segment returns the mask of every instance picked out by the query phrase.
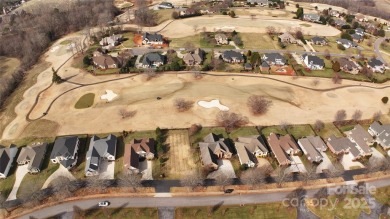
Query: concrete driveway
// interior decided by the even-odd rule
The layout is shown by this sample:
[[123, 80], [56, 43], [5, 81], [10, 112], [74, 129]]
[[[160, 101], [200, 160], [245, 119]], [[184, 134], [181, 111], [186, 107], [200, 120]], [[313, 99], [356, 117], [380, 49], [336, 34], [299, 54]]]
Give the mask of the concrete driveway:
[[146, 160], [139, 163], [139, 170], [141, 174], [142, 172], [142, 180], [153, 180], [152, 171], [152, 162], [154, 161]]
[[111, 161], [111, 162], [104, 160], [103, 160], [100, 165], [99, 176], [100, 179], [114, 179], [114, 174], [115, 162]]
[[15, 175], [16, 173], [16, 177], [14, 185], [12, 190], [7, 199], [7, 201], [16, 199], [16, 195], [19, 188], [21, 182], [24, 177], [28, 172], [27, 165], [22, 165], [24, 166], [18, 166]]
[[299, 156], [290, 156], [291, 160], [291, 165], [284, 171], [288, 171], [286, 172], [288, 173], [306, 173], [307, 171], [301, 160]]
[[345, 170], [350, 170], [351, 168], [352, 167], [357, 168], [355, 167], [364, 168], [364, 165], [357, 161], [354, 161], [352, 160], [353, 158], [351, 153], [349, 153], [344, 155], [343, 155], [341, 160], [341, 164], [342, 164]]
[[230, 161], [231, 160], [218, 160], [218, 166], [219, 164], [218, 170], [215, 171], [211, 173], [206, 178], [213, 179], [222, 174], [229, 176], [231, 178], [236, 178], [236, 177], [233, 166], [232, 165]]
[[52, 181], [57, 178], [61, 176], [66, 177], [71, 180], [75, 180], [75, 178], [64, 166], [60, 165], [59, 164], [59, 168], [52, 174], [51, 174], [45, 182], [42, 188], [43, 189], [47, 188]]
[[317, 166], [316, 173], [322, 173], [324, 169], [325, 170], [328, 170], [333, 169], [333, 165], [331, 161], [327, 155], [326, 153], [322, 152], [320, 152], [323, 157], [323, 161]]

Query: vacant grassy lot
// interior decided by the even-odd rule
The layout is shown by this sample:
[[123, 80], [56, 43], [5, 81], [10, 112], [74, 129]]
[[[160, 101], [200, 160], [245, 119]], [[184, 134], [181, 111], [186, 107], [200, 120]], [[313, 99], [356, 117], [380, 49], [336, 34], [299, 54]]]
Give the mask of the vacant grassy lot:
[[156, 12], [158, 15], [158, 19], [157, 24], [160, 24], [164, 22], [165, 21], [172, 19], [172, 12], [176, 11], [174, 10], [176, 9], [164, 9], [160, 10], [157, 10]]
[[94, 102], [95, 94], [93, 93], [88, 93], [84, 95], [76, 102], [75, 107], [77, 109], [83, 109], [88, 108], [92, 106]]
[[122, 34], [122, 35], [124, 39], [125, 40], [121, 43], [124, 47], [128, 48], [130, 48], [134, 47], [134, 43], [133, 41], [134, 37], [134, 33], [130, 32], [129, 32]]
[[330, 196], [328, 199], [329, 204], [330, 203], [336, 203], [333, 209], [331, 204], [328, 205], [321, 209], [320, 207], [315, 207], [309, 204], [307, 205], [310, 210], [322, 219], [345, 218], [345, 219], [354, 218], [359, 218], [360, 213], [363, 211], [369, 214], [370, 210], [364, 198], [359, 198], [355, 197], [360, 201], [357, 203], [360, 203], [357, 208], [346, 209], [347, 205], [350, 205], [352, 200], [354, 200], [355, 196], [349, 195], [347, 195], [347, 198], [343, 200], [339, 198], [338, 199], [334, 196]]
[[118, 218], [127, 218], [148, 219], [157, 219], [158, 217], [158, 212], [156, 208], [93, 208], [82, 212], [80, 216], [84, 216], [80, 218], [93, 219]]
[[200, 218], [198, 219], [215, 218], [233, 219], [242, 218], [254, 218], [258, 219], [279, 218], [283, 219], [288, 218], [296, 218], [297, 214], [296, 210], [291, 208], [287, 208], [280, 203], [269, 203], [265, 204], [254, 205], [236, 206], [218, 206], [202, 207], [180, 208], [176, 208], [175, 215], [175, 219], [179, 219]]
[[12, 75], [15, 70], [19, 67], [20, 63], [21, 62], [17, 59], [13, 58], [9, 58], [0, 56], [0, 79], [3, 77], [7, 77]]
[[239, 33], [240, 36], [243, 42], [245, 50], [246, 49], [277, 49], [277, 41], [270, 38], [270, 36], [268, 35], [257, 33]]
[[182, 48], [187, 46], [190, 45], [194, 47], [200, 47], [200, 34], [196, 34], [196, 35], [188, 37], [178, 38], [174, 38], [170, 39], [171, 41], [169, 45], [170, 47], [175, 48]]

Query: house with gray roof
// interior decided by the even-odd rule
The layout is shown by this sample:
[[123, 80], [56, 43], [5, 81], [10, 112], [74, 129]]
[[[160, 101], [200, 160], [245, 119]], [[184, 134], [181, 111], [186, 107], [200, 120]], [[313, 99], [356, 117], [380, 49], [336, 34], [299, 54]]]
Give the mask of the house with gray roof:
[[354, 42], [359, 43], [363, 41], [364, 37], [361, 35], [354, 33], [355, 34], [351, 34], [351, 36]]
[[89, 148], [86, 154], [86, 159], [85, 174], [86, 176], [90, 176], [99, 175], [100, 167], [101, 163], [104, 161], [115, 161], [116, 154], [117, 138], [117, 137], [111, 134], [104, 138], [100, 138], [97, 136], [93, 136], [90, 140]]
[[325, 46], [323, 45], [328, 45], [328, 43], [326, 39], [327, 38], [317, 36], [313, 37], [310, 41], [315, 45], [320, 45]]
[[351, 142], [348, 138], [344, 137], [339, 138], [334, 135], [331, 135], [327, 140], [327, 145], [331, 152], [335, 154], [336, 155], [346, 154], [349, 153], [350, 149], [351, 148], [355, 147], [355, 144]]
[[9, 147], [7, 147], [0, 145], [0, 179], [4, 179], [8, 176], [10, 169], [12, 166], [15, 159], [16, 155], [18, 151], [18, 148], [12, 145]]
[[355, 48], [359, 45], [347, 39], [337, 39], [336, 42], [338, 44], [340, 44], [344, 46], [344, 48], [346, 48], [347, 49], [353, 47], [351, 48]]
[[162, 45], [164, 43], [163, 36], [160, 34], [155, 33], [151, 33], [145, 32], [142, 36], [142, 44], [145, 45]]
[[244, 61], [244, 56], [239, 52], [238, 52], [231, 50], [227, 50], [229, 51], [224, 51], [222, 54], [222, 58], [225, 62], [230, 63], [243, 63]]
[[386, 71], [386, 67], [384, 63], [380, 60], [376, 58], [372, 58], [369, 62], [368, 60], [367, 67], [370, 69], [374, 72], [378, 73], [382, 73], [382, 74]]
[[309, 21], [311, 22], [320, 23], [320, 15], [316, 14], [304, 14], [303, 16], [303, 20]]
[[253, 4], [251, 5], [257, 4], [257, 5], [262, 7], [267, 6], [268, 6], [269, 2], [269, 0], [247, 0], [248, 5], [249, 4]]
[[360, 153], [358, 154], [362, 157], [371, 156], [373, 151], [370, 147], [371, 146], [373, 145], [374, 141], [374, 140], [370, 134], [359, 124], [358, 124], [351, 130], [346, 133], [349, 139], [356, 144], [356, 146]]
[[156, 6], [160, 9], [170, 9], [174, 8], [174, 5], [172, 3], [168, 2], [162, 2]]
[[281, 66], [283, 66], [287, 64], [287, 61], [285, 57], [279, 53], [264, 53], [262, 57], [262, 61], [265, 61], [270, 66], [276, 65]]
[[278, 37], [280, 41], [280, 42], [293, 44], [297, 43], [297, 41], [295, 37], [291, 34], [288, 32], [286, 32], [282, 34], [278, 36]]
[[335, 60], [340, 64], [340, 69], [345, 72], [347, 73], [354, 74], [358, 74], [360, 72], [361, 68], [362, 67], [355, 62], [350, 59], [345, 57], [342, 57]]
[[238, 137], [238, 140], [234, 143], [241, 165], [243, 165], [247, 167], [253, 167], [258, 163], [257, 161], [257, 157], [263, 157], [268, 156], [269, 152], [269, 151], [263, 139], [260, 135], [256, 135], [254, 136], [250, 136]]
[[386, 150], [390, 149], [390, 125], [387, 124], [387, 125], [380, 124], [380, 123], [376, 121], [372, 124], [371, 124], [368, 130], [368, 131], [375, 139], [375, 143], [376, 141], [378, 145], [379, 144]]
[[102, 38], [99, 42], [100, 45], [104, 47], [102, 48], [107, 48], [107, 50], [110, 46], [110, 48], [115, 46], [119, 45], [119, 44], [123, 39], [122, 35], [113, 35], [111, 36]]
[[365, 33], [363, 29], [361, 28], [356, 28], [355, 31], [355, 33], [363, 37], [364, 37]]
[[364, 141], [365, 137], [359, 137], [359, 134], [363, 134], [360, 130], [356, 129], [352, 133], [348, 133], [348, 137], [344, 137], [338, 138], [333, 135], [329, 137], [327, 141], [327, 145], [332, 152], [337, 155], [346, 154], [350, 153], [351, 154], [354, 161], [355, 161], [364, 157], [372, 155], [372, 151], [368, 146], [364, 146], [368, 143]]
[[161, 53], [152, 52], [154, 53], [149, 53], [144, 55], [142, 62], [142, 67], [145, 68], [155, 68], [164, 65], [165, 61], [165, 56], [160, 54]]
[[346, 21], [342, 19], [336, 19], [335, 18], [334, 23], [337, 28], [341, 28], [346, 25], [347, 25]]
[[319, 136], [307, 136], [309, 137], [302, 138], [298, 140], [298, 144], [306, 156], [309, 161], [313, 163], [318, 163], [322, 162], [323, 158], [322, 154], [319, 152], [323, 151], [327, 151], [325, 150], [327, 149], [325, 144]]
[[323, 70], [325, 66], [325, 64], [324, 60], [314, 55], [311, 55], [306, 53], [302, 55], [302, 59], [307, 68], [309, 68], [311, 70]]
[[60, 137], [56, 139], [53, 148], [52, 152], [50, 156], [50, 159], [52, 163], [59, 163], [67, 169], [70, 169], [76, 165], [78, 157], [78, 154], [77, 154], [80, 142], [78, 137], [76, 136], [69, 136], [65, 137]]
[[213, 133], [211, 133], [204, 137], [203, 142], [199, 142], [199, 146], [201, 154], [201, 158], [203, 165], [210, 168], [215, 170], [218, 169], [218, 159], [227, 159], [231, 158], [232, 154], [227, 144], [227, 140]]
[[22, 148], [17, 160], [18, 165], [28, 165], [27, 168], [30, 173], [36, 173], [40, 172], [41, 168], [47, 148], [48, 144], [47, 143], [43, 143], [37, 142], [39, 143], [34, 143], [25, 147]]

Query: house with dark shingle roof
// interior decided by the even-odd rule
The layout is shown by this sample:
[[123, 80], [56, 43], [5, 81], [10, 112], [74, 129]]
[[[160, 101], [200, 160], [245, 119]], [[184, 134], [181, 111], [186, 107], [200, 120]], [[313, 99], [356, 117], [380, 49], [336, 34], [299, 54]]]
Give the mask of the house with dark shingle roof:
[[133, 139], [130, 143], [125, 145], [124, 164], [124, 166], [125, 170], [129, 170], [133, 173], [139, 173], [139, 163], [146, 159], [150, 160], [154, 159], [155, 155], [155, 142], [153, 138], [143, 138], [141, 139]]
[[302, 55], [302, 59], [307, 68], [311, 69], [312, 70], [323, 70], [325, 66], [325, 64], [324, 60], [314, 55], [311, 55], [306, 53]]
[[328, 44], [327, 40], [323, 37], [320, 37], [316, 36], [314, 37], [310, 40], [312, 43], [316, 45], [320, 45], [325, 46], [323, 45], [328, 45]]
[[375, 142], [376, 142], [379, 144], [386, 150], [390, 149], [390, 125], [384, 125], [379, 123], [379, 122], [376, 121], [372, 124], [371, 124], [368, 130], [369, 133], [375, 138]]
[[340, 69], [345, 72], [348, 73], [353, 74], [357, 74], [359, 73], [361, 69], [360, 65], [359, 65], [355, 62], [351, 60], [350, 59], [345, 57], [341, 57], [336, 60], [340, 65]]
[[262, 7], [267, 6], [268, 6], [269, 2], [269, 0], [247, 0], [248, 5], [249, 4], [253, 4], [251, 5], [257, 4], [257, 5]]
[[170, 9], [174, 8], [173, 4], [169, 2], [162, 2], [156, 6], [160, 9]]
[[117, 137], [111, 134], [104, 138], [100, 138], [97, 136], [93, 136], [90, 140], [89, 148], [86, 154], [86, 159], [85, 174], [86, 176], [90, 176], [99, 175], [100, 166], [102, 161], [115, 161], [116, 154], [117, 138]]
[[335, 18], [334, 23], [337, 28], [341, 28], [346, 25], [347, 25], [346, 21], [342, 19], [336, 19]]
[[252, 136], [238, 137], [238, 139], [235, 143], [235, 146], [241, 165], [244, 165], [248, 167], [254, 167], [257, 163], [257, 157], [263, 157], [268, 156], [269, 151], [263, 139], [260, 135], [256, 136]]
[[345, 137], [337, 138], [334, 134], [327, 139], [327, 145], [331, 152], [337, 155], [350, 153], [349, 152], [350, 150], [350, 148], [355, 147], [355, 144], [351, 142], [348, 138]]
[[325, 144], [322, 139], [318, 136], [307, 136], [309, 137], [302, 138], [298, 140], [298, 144], [304, 153], [307, 157], [309, 161], [313, 163], [313, 162], [318, 163], [322, 162], [323, 158], [322, 154], [319, 152], [323, 152], [327, 150], [327, 148]]
[[109, 69], [118, 68], [120, 67], [120, 63], [117, 57], [113, 57], [109, 55], [101, 55], [99, 56], [93, 56], [92, 59], [93, 64], [98, 68], [103, 69]]
[[60, 137], [56, 139], [53, 148], [52, 152], [50, 156], [50, 159], [52, 163], [59, 163], [63, 166], [68, 169], [70, 169], [76, 165], [78, 157], [77, 154], [79, 146], [79, 138], [76, 136], [69, 136], [65, 137]]
[[199, 142], [199, 146], [201, 154], [201, 159], [204, 166], [214, 169], [218, 169], [218, 164], [217, 160], [220, 159], [227, 159], [231, 158], [232, 154], [227, 144], [227, 140], [213, 133], [210, 133], [210, 134], [204, 137], [203, 142]]
[[243, 63], [244, 61], [244, 56], [239, 52], [238, 52], [231, 50], [227, 50], [229, 51], [224, 51], [222, 54], [222, 58], [225, 62], [230, 63]]
[[270, 66], [276, 65], [281, 66], [288, 64], [286, 58], [282, 55], [278, 53], [264, 53], [262, 57], [262, 61], [268, 62], [266, 63]]
[[367, 67], [373, 70], [373, 72], [382, 73], [384, 73], [386, 70], [385, 64], [380, 60], [376, 58], [372, 58], [367, 64]]
[[41, 168], [47, 148], [48, 144], [46, 143], [34, 143], [30, 145], [22, 148], [17, 160], [18, 165], [28, 165], [27, 168], [30, 173], [36, 173], [40, 172]]
[[320, 23], [320, 15], [316, 14], [304, 14], [303, 19], [304, 20], [317, 23]]
[[142, 67], [145, 68], [153, 68], [158, 67], [164, 65], [165, 61], [165, 56], [158, 53], [147, 53], [149, 54], [145, 54], [142, 61]]
[[351, 34], [351, 36], [354, 42], [359, 43], [363, 41], [364, 37], [361, 35], [354, 33], [355, 34]]
[[188, 52], [184, 55], [183, 60], [188, 66], [201, 65], [203, 63], [205, 56], [205, 52], [201, 49], [199, 48], [193, 51]]
[[162, 45], [164, 43], [163, 36], [160, 34], [155, 33], [151, 33], [145, 32], [142, 36], [142, 44], [145, 45]]
[[12, 166], [15, 158], [18, 151], [18, 148], [14, 146], [6, 147], [0, 145], [0, 179], [4, 179], [8, 176], [10, 169]]
[[351, 41], [347, 39], [337, 39], [336, 42], [337, 44], [341, 44], [342, 45], [347, 49], [352, 47], [354, 48], [358, 46], [356, 43]]

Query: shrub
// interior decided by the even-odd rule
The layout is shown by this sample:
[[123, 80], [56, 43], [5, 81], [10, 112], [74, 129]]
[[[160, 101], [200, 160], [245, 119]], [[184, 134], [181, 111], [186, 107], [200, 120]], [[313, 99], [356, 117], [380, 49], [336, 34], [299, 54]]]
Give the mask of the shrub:
[[384, 97], [381, 99], [384, 104], [387, 104], [389, 99], [387, 96], [385, 97]]
[[272, 101], [265, 99], [265, 97], [257, 95], [253, 95], [248, 98], [247, 105], [253, 114], [258, 115], [265, 114], [268, 110], [272, 103]]

